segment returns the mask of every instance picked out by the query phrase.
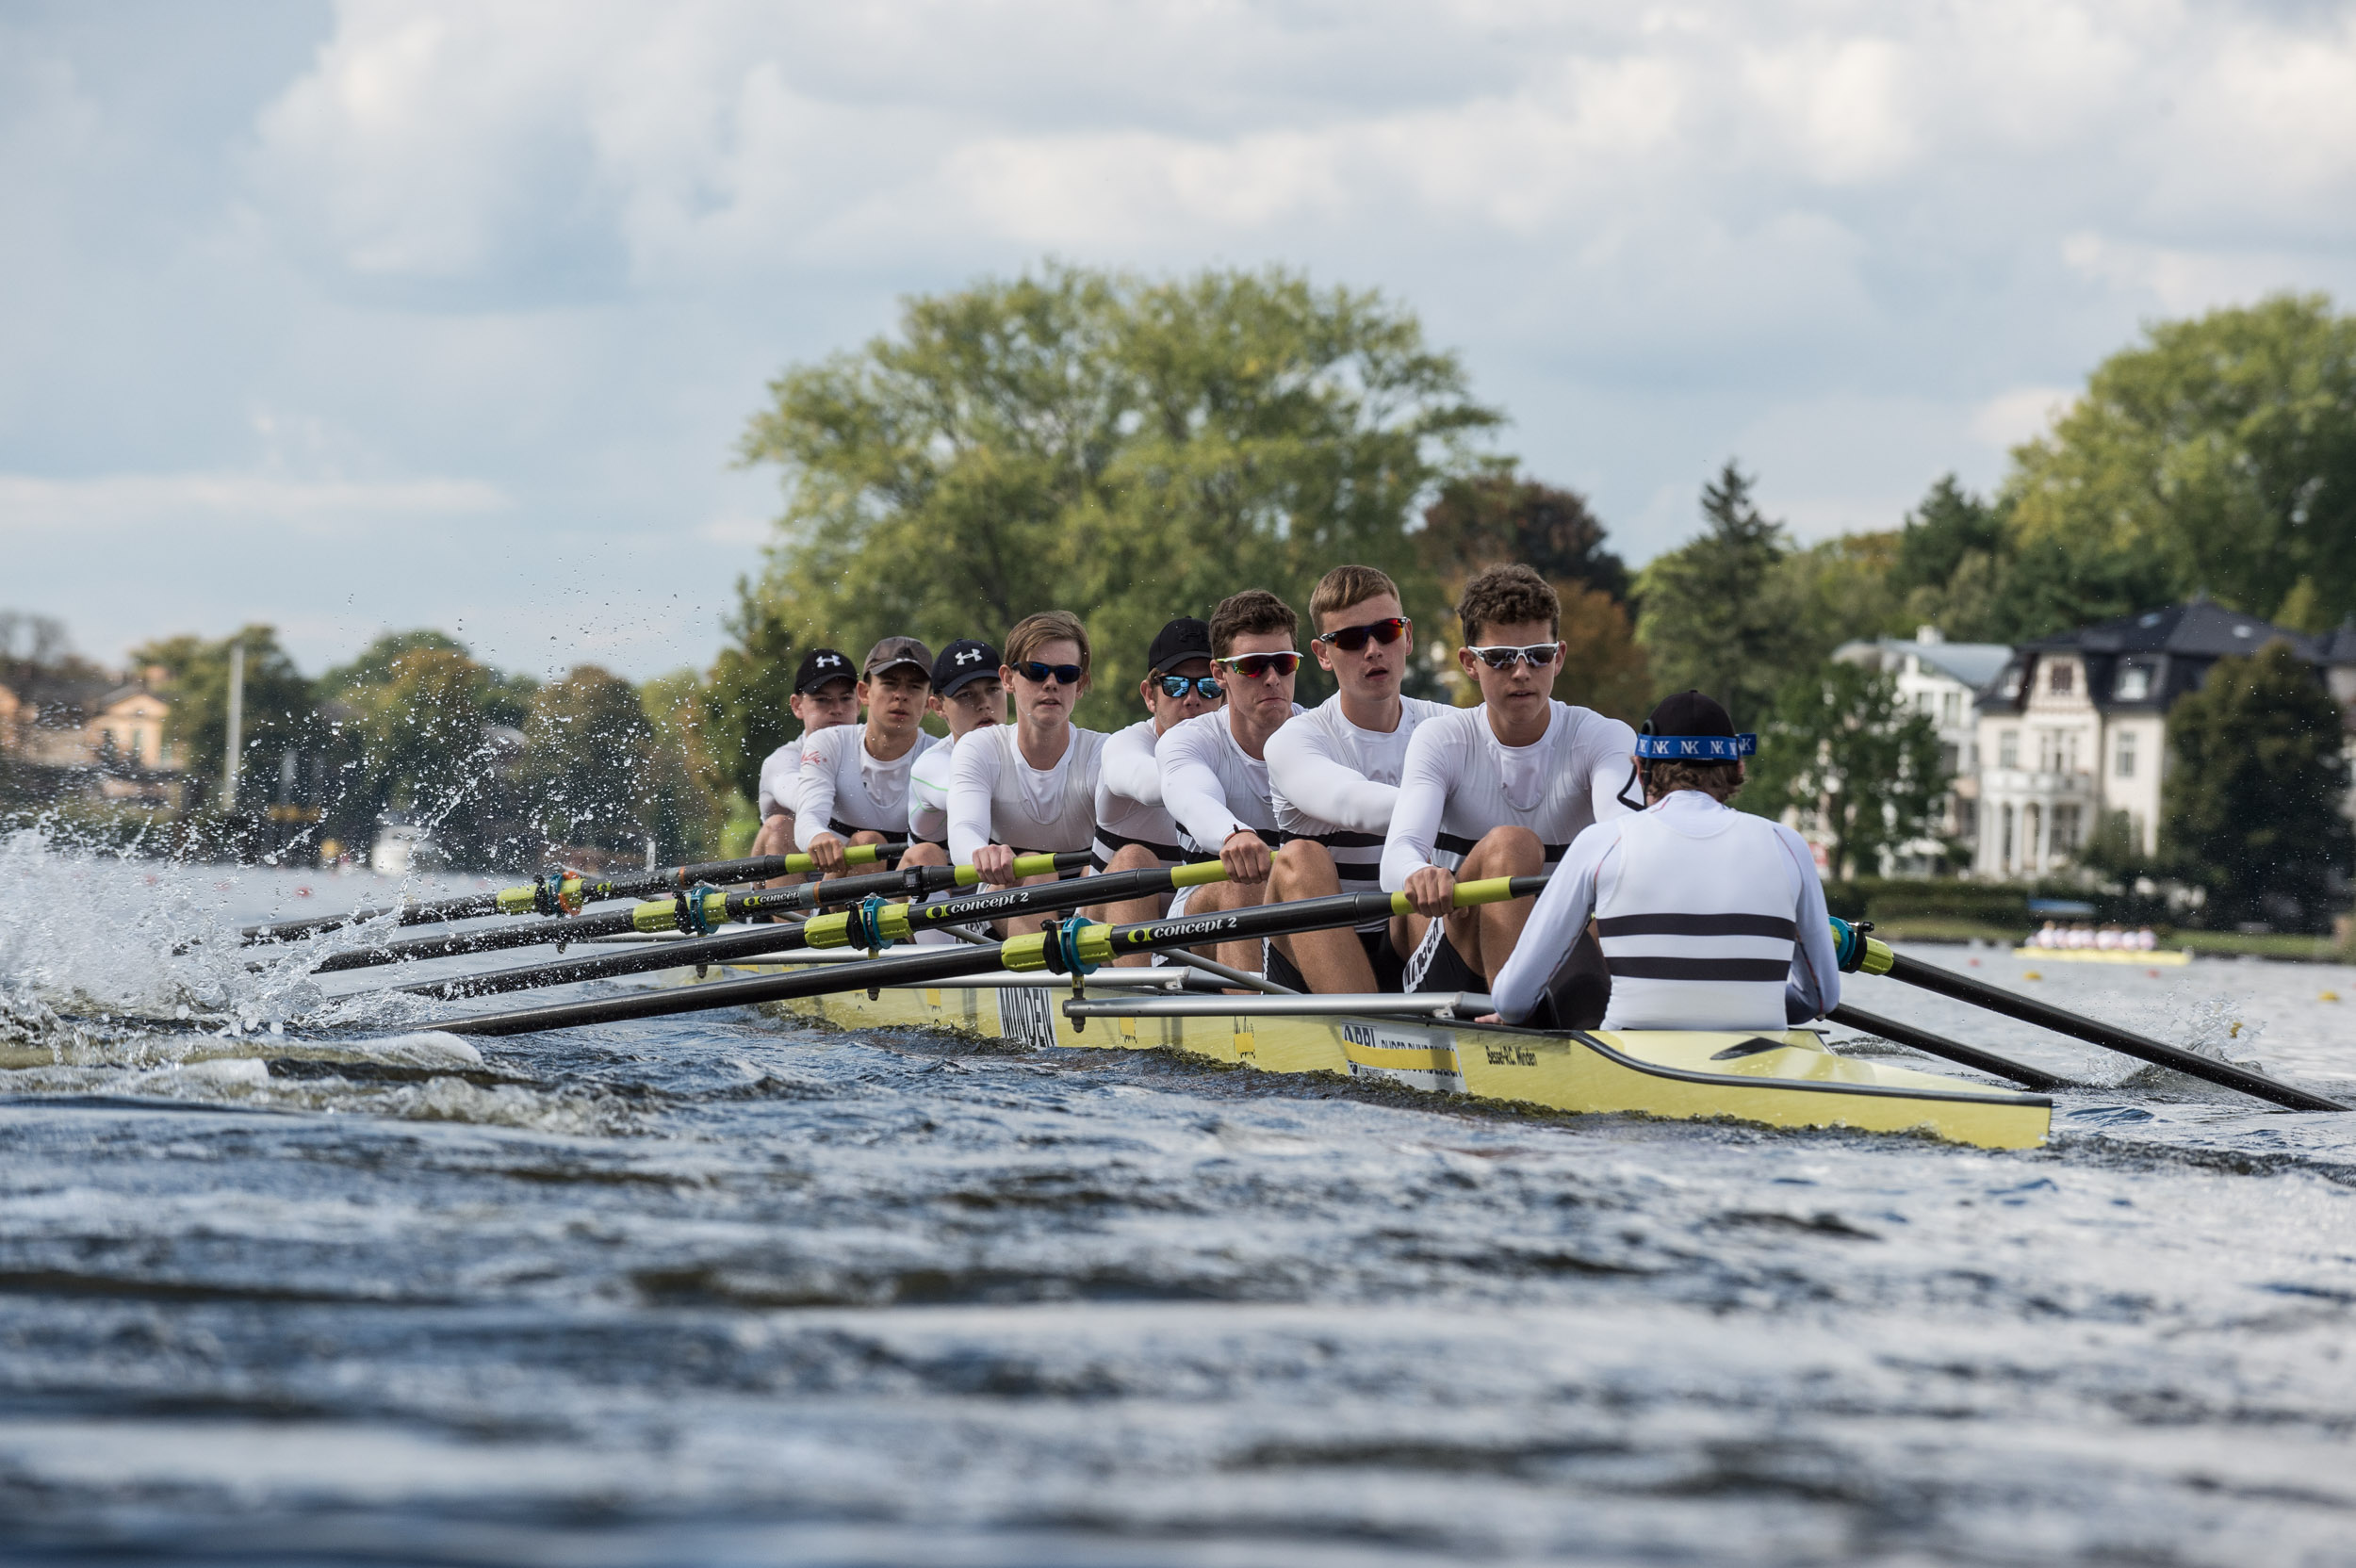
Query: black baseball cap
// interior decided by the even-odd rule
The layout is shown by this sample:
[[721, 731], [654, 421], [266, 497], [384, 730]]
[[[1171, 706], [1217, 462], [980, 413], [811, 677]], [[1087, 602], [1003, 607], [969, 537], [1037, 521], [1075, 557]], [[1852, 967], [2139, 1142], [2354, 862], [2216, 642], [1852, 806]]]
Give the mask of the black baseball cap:
[[1719, 702], [1694, 689], [1664, 698], [1653, 710], [1638, 737], [1636, 755], [1643, 759], [1729, 763], [1756, 754], [1757, 735], [1737, 732], [1726, 710]]
[[1179, 617], [1167, 623], [1155, 636], [1149, 648], [1148, 675], [1159, 675], [1174, 664], [1195, 658], [1209, 660], [1214, 657], [1208, 622], [1193, 617]]
[[997, 678], [1002, 663], [1000, 653], [987, 643], [971, 638], [957, 640], [946, 645], [932, 666], [931, 678], [935, 694], [948, 697], [978, 678]]
[[838, 650], [824, 646], [812, 648], [805, 655], [797, 669], [793, 689], [795, 695], [809, 694], [835, 680], [856, 681], [855, 668], [846, 656]]

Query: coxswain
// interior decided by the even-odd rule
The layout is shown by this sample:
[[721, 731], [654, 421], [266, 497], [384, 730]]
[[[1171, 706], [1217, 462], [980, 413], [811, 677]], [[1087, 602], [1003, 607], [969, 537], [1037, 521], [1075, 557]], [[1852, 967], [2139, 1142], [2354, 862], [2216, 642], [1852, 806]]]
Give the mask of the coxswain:
[[[1275, 821], [1288, 838], [1270, 876], [1269, 898], [1279, 901], [1381, 891], [1381, 863], [1409, 742], [1420, 723], [1451, 710], [1444, 704], [1402, 695], [1400, 684], [1415, 646], [1396, 582], [1377, 568], [1350, 564], [1330, 570], [1313, 591], [1309, 606], [1314, 657], [1336, 679], [1336, 694], [1281, 727], [1265, 744]], [[1336, 929], [1273, 939], [1267, 977], [1294, 989], [1325, 992], [1399, 991], [1412, 941], [1406, 916], [1379, 918], [1355, 930]]]
[[[1186, 890], [1171, 903], [1170, 917], [1222, 911], [1264, 903], [1275, 847], [1284, 841], [1276, 825], [1266, 756], [1267, 742], [1300, 710], [1293, 697], [1301, 655], [1295, 645], [1299, 619], [1282, 598], [1254, 588], [1221, 600], [1209, 621], [1214, 670], [1227, 700], [1223, 708], [1178, 724], [1162, 735], [1156, 748], [1164, 804], [1179, 830], [1179, 845], [1191, 857], [1216, 855], [1226, 868], [1227, 880]], [[1210, 956], [1233, 968], [1257, 972], [1263, 968], [1263, 942], [1256, 940], [1218, 944]]]
[[[1174, 867], [1190, 858], [1177, 843], [1178, 830], [1163, 804], [1157, 749], [1160, 737], [1174, 726], [1215, 709], [1224, 701], [1224, 693], [1211, 667], [1212, 647], [1208, 624], [1198, 617], [1178, 617], [1165, 624], [1148, 646], [1147, 670], [1137, 688], [1149, 716], [1108, 736], [1103, 748], [1096, 797], [1096, 827], [1091, 846], [1093, 863], [1099, 871], [1123, 872]], [[1162, 919], [1172, 896], [1166, 892], [1111, 904], [1090, 910], [1091, 917], [1118, 924]], [[1140, 967], [1151, 961], [1147, 955], [1131, 955], [1117, 962]]]
[[[797, 850], [795, 814], [803, 745], [809, 738], [826, 727], [857, 721], [859, 703], [852, 663], [846, 656], [834, 648], [820, 646], [807, 652], [797, 667], [788, 704], [790, 712], [803, 726], [800, 735], [775, 749], [763, 761], [759, 776], [757, 808], [762, 822], [751, 851], [756, 856], [786, 856]], [[798, 874], [772, 879], [768, 886], [785, 886], [799, 882]]]
[[1531, 906], [1526, 899], [1453, 910], [1450, 900], [1457, 881], [1542, 874], [1588, 826], [1633, 808], [1618, 798], [1636, 735], [1627, 723], [1551, 699], [1551, 690], [1563, 662], [1559, 597], [1545, 579], [1526, 564], [1509, 564], [1482, 571], [1466, 584], [1457, 607], [1464, 642], [1457, 656], [1484, 700], [1426, 720], [1410, 740], [1382, 864], [1383, 888], [1407, 894], [1415, 946], [1404, 976], [1407, 990], [1484, 992], [1511, 955]]
[[1727, 803], [1742, 785], [1757, 737], [1736, 733], [1725, 708], [1706, 695], [1692, 690], [1663, 700], [1634, 742], [1633, 760], [1645, 808], [1592, 825], [1578, 836], [1540, 895], [1518, 943], [1492, 988], [1498, 1017], [1508, 1022], [1572, 1023], [1550, 1009], [1549, 980], [1587, 939], [1590, 918], [1611, 985], [1601, 1028], [1774, 1032], [1824, 1016], [1841, 1004], [1841, 977], [1823, 890], [1808, 844], [1782, 823], [1733, 809]]
[[[948, 792], [956, 743], [974, 728], [1004, 723], [1006, 701], [998, 651], [981, 640], [967, 638], [949, 643], [933, 663], [928, 710], [941, 718], [948, 731], [944, 741], [920, 754], [910, 771], [908, 826], [913, 843], [907, 864], [947, 863]], [[928, 844], [939, 853], [917, 858]]]
[[[1072, 715], [1089, 683], [1090, 651], [1087, 630], [1077, 616], [1061, 610], [1026, 616], [1006, 636], [1000, 677], [1013, 695], [1014, 724], [977, 728], [959, 740], [952, 766], [948, 818], [950, 853], [956, 864], [973, 864], [985, 883], [1003, 887], [1015, 881], [1011, 864], [1018, 855], [1087, 851], [1093, 836], [1099, 763], [1104, 734], [1074, 726]], [[1024, 917], [1002, 923], [1010, 935], [1037, 929], [1045, 917]]]
[[847, 848], [866, 845], [907, 846], [910, 773], [919, 757], [941, 743], [922, 728], [930, 694], [933, 654], [920, 639], [903, 635], [878, 640], [863, 661], [855, 696], [867, 712], [864, 722], [835, 725], [804, 736], [796, 808], [796, 841], [824, 877], [843, 874]]

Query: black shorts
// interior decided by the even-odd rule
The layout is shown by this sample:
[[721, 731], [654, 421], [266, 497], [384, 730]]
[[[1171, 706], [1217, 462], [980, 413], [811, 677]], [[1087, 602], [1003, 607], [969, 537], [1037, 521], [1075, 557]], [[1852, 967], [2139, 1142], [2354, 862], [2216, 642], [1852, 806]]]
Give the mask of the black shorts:
[[1463, 992], [1486, 994], [1489, 983], [1487, 978], [1470, 968], [1448, 939], [1442, 923], [1434, 922], [1432, 925], [1440, 927], [1436, 937], [1432, 936], [1428, 927], [1426, 939], [1433, 944], [1432, 954], [1415, 988], [1417, 993], [1441, 993]]
[[[1552, 1029], [1591, 1029], [1599, 1026], [1609, 1005], [1612, 981], [1600, 949], [1592, 936], [1582, 932], [1553, 973], [1531, 1016], [1524, 1021], [1530, 1027]], [[1486, 994], [1491, 981], [1473, 971], [1448, 940], [1443, 927], [1415, 990], [1420, 993], [1469, 992]]]
[[[1387, 924], [1375, 932], [1361, 930], [1356, 933], [1372, 967], [1377, 993], [1399, 994], [1403, 988], [1404, 962], [1392, 944]], [[1296, 991], [1309, 990], [1305, 978], [1271, 939], [1266, 946], [1265, 979]]]

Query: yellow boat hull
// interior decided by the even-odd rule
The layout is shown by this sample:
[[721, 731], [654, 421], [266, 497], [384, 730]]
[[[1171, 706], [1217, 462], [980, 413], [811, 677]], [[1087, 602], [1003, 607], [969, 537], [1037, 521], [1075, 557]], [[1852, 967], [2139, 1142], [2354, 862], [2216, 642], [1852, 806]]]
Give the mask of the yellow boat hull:
[[[853, 1027], [910, 1027], [956, 1030], [1040, 1047], [1078, 1049], [1166, 1049], [1276, 1072], [1330, 1072], [1575, 1113], [1631, 1113], [1669, 1119], [1728, 1119], [1771, 1126], [1924, 1134], [1958, 1143], [1999, 1149], [2037, 1147], [2050, 1131], [2051, 1100], [1831, 1053], [1813, 1033], [1547, 1032], [1393, 1017], [1201, 1015], [1074, 1019], [1063, 1013], [1069, 988], [948, 986], [853, 992], [771, 1004], [781, 1012]], [[712, 978], [777, 972], [793, 966], [755, 965], [712, 970]], [[1134, 990], [1093, 989], [1085, 993], [1092, 1002], [1137, 998]]]
[[2142, 951], [2110, 949], [2059, 949], [2021, 946], [2011, 950], [2016, 958], [2053, 962], [2086, 962], [2145, 967], [2180, 967], [2190, 963], [2193, 954], [2181, 948]]

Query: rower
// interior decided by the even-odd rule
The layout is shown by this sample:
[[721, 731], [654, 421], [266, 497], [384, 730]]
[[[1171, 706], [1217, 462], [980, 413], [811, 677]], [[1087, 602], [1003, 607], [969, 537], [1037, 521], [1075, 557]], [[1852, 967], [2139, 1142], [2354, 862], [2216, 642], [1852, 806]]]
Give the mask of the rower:
[[[1226, 868], [1227, 880], [1183, 890], [1172, 902], [1169, 917], [1209, 914], [1261, 904], [1266, 898], [1274, 845], [1283, 843], [1271, 798], [1265, 744], [1301, 708], [1292, 700], [1301, 656], [1294, 645], [1299, 618], [1275, 594], [1252, 588], [1221, 600], [1208, 622], [1214, 670], [1226, 697], [1225, 708], [1177, 724], [1162, 735], [1156, 748], [1165, 807], [1179, 829], [1179, 847], [1191, 857], [1216, 855]], [[1263, 966], [1263, 941], [1219, 943], [1209, 956], [1234, 968], [1258, 972]]]
[[[795, 814], [803, 744], [810, 737], [828, 727], [856, 721], [859, 703], [850, 660], [840, 651], [824, 646], [810, 649], [798, 664], [789, 701], [789, 711], [802, 724], [802, 733], [772, 752], [762, 762], [759, 776], [757, 810], [762, 822], [750, 852], [757, 856], [785, 856], [796, 850]], [[771, 879], [767, 886], [787, 886], [800, 882], [798, 874]]]
[[865, 723], [843, 723], [804, 737], [796, 816], [797, 843], [824, 877], [844, 874], [846, 849], [865, 845], [905, 847], [908, 842], [909, 777], [916, 760], [940, 743], [922, 728], [930, 692], [932, 655], [924, 643], [909, 636], [891, 636], [876, 642], [864, 660], [855, 694], [868, 714]]
[[[945, 741], [925, 750], [912, 766], [909, 778], [908, 827], [914, 843], [904, 864], [947, 864], [947, 803], [954, 747], [959, 739], [976, 727], [1004, 723], [1006, 701], [998, 651], [981, 640], [967, 638], [950, 643], [933, 663], [928, 710], [943, 719], [948, 731]], [[929, 845], [939, 855], [916, 858]]]
[[[1415, 645], [1396, 582], [1370, 565], [1341, 565], [1320, 579], [1310, 599], [1313, 653], [1339, 688], [1333, 697], [1282, 727], [1266, 743], [1268, 769], [1276, 823], [1288, 838], [1271, 876], [1269, 897], [1280, 901], [1381, 890], [1381, 862], [1409, 741], [1420, 723], [1451, 710], [1444, 704], [1401, 695], [1400, 683]], [[1359, 926], [1273, 939], [1267, 977], [1295, 989], [1326, 992], [1399, 991], [1412, 943], [1406, 916], [1390, 916]]]
[[1594, 825], [1578, 836], [1537, 901], [1520, 942], [1497, 975], [1493, 993], [1499, 1018], [1554, 1025], [1574, 1021], [1549, 1016], [1548, 979], [1585, 935], [1591, 916], [1612, 986], [1603, 1029], [1736, 1030], [1772, 1033], [1822, 1016], [1840, 1004], [1841, 978], [1824, 893], [1809, 847], [1792, 828], [1726, 805], [1742, 782], [1757, 737], [1737, 733], [1723, 706], [1690, 690], [1660, 703], [1633, 745], [1634, 773], [1642, 782], [1644, 809]]
[[[1159, 738], [1174, 726], [1210, 710], [1224, 701], [1224, 693], [1212, 670], [1209, 624], [1196, 617], [1178, 617], [1165, 624], [1148, 647], [1148, 669], [1137, 689], [1150, 716], [1110, 735], [1104, 744], [1096, 798], [1097, 824], [1091, 848], [1096, 870], [1119, 872], [1175, 867], [1190, 858], [1177, 843], [1178, 830], [1164, 806], [1156, 750]], [[1092, 917], [1117, 924], [1162, 919], [1171, 895], [1166, 892], [1111, 904], [1089, 911]], [[1145, 954], [1117, 959], [1121, 965], [1143, 966], [1151, 961]]]
[[1382, 864], [1383, 888], [1406, 893], [1416, 947], [1407, 965], [1406, 990], [1483, 992], [1510, 956], [1531, 906], [1523, 899], [1455, 910], [1450, 901], [1456, 881], [1542, 874], [1587, 826], [1632, 808], [1617, 798], [1635, 737], [1627, 723], [1550, 698], [1563, 659], [1558, 595], [1529, 565], [1509, 564], [1487, 569], [1468, 581], [1457, 606], [1465, 644], [1457, 656], [1484, 698], [1479, 708], [1454, 709], [1422, 723], [1409, 743]]
[[[1018, 855], [1087, 850], [1094, 833], [1096, 788], [1104, 733], [1073, 726], [1072, 715], [1088, 684], [1090, 651], [1086, 627], [1071, 612], [1052, 610], [1026, 617], [1008, 632], [999, 675], [1014, 696], [1015, 723], [974, 729], [958, 743], [952, 766], [948, 818], [950, 852], [957, 864], [973, 864], [984, 882], [1003, 887], [1015, 881], [1011, 865]], [[1009, 935], [1035, 931], [1046, 917], [1023, 917], [1003, 923]], [[1028, 880], [1051, 880], [1052, 872]]]

